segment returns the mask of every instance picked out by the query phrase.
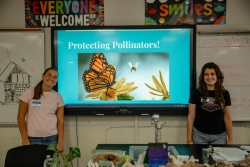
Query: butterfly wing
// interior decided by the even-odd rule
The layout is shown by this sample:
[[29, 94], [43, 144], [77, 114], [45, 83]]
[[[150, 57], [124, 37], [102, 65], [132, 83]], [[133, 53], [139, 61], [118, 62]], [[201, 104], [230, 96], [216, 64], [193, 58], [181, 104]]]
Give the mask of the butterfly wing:
[[[105, 82], [99, 81], [101, 80], [97, 78], [99, 78], [98, 73], [94, 72], [92, 69], [88, 69], [84, 71], [82, 78], [84, 85], [85, 89], [87, 92], [91, 92], [95, 91], [105, 88]], [[101, 86], [94, 86], [96, 85], [100, 84], [99, 85]]]
[[109, 65], [108, 64], [107, 69], [106, 67], [102, 73], [100, 73], [99, 78], [101, 78], [107, 80], [109, 84], [108, 87], [112, 86], [115, 82], [116, 72], [115, 68], [113, 66]]
[[85, 89], [88, 92], [94, 92], [102, 89], [109, 88], [115, 83], [116, 71], [116, 69], [112, 66], [110, 64], [109, 66], [105, 57], [102, 53], [94, 53], [92, 55], [89, 67], [89, 69], [84, 71], [83, 76], [82, 78], [84, 83]]
[[105, 57], [102, 53], [93, 53], [91, 58], [89, 68], [91, 69], [98, 74], [99, 73], [103, 72], [103, 70], [107, 67], [108, 63]]
[[85, 70], [83, 74], [82, 78], [84, 82], [88, 81], [93, 78], [97, 78], [98, 76], [95, 72], [90, 69], [86, 70]]
[[91, 92], [93, 92], [107, 88], [109, 84], [107, 80], [103, 79], [96, 77], [98, 78], [93, 78], [86, 82], [84, 82], [85, 90], [90, 93]]
[[110, 88], [115, 82], [115, 80], [116, 72], [114, 67], [110, 65], [108, 65], [106, 69], [99, 75], [95, 75], [97, 74], [90, 70], [87, 70], [84, 72], [83, 79], [85, 87], [85, 90], [88, 92], [93, 92], [106, 88]]

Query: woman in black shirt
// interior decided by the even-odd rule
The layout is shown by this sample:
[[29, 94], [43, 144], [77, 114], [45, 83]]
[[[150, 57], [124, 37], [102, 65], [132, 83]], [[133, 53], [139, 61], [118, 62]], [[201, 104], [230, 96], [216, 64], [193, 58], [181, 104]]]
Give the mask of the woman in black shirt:
[[218, 66], [215, 63], [211, 62], [205, 64], [202, 68], [200, 73], [199, 80], [198, 88], [192, 92], [189, 101], [189, 111], [187, 123], [187, 144], [233, 144], [232, 121], [230, 111], [230, 107], [231, 103], [230, 96], [229, 92], [222, 85], [224, 77]]

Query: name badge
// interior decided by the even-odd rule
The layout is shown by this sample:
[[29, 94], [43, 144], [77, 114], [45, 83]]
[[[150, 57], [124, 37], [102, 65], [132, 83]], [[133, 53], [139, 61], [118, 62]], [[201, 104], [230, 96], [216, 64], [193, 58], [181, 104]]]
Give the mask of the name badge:
[[39, 107], [40, 109], [41, 105], [41, 102], [37, 101], [33, 101], [32, 104], [33, 107]]

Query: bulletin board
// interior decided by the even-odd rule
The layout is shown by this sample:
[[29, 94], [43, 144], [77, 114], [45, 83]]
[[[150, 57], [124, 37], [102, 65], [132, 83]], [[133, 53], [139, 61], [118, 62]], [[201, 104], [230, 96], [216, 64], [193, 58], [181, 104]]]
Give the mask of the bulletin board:
[[42, 29], [0, 29], [0, 124], [17, 124], [17, 117], [19, 101], [20, 96], [27, 88], [35, 86], [41, 79], [45, 67], [44, 44], [44, 33]]
[[213, 34], [199, 34], [197, 41], [197, 77], [199, 76], [201, 68], [205, 63], [209, 62], [213, 62], [217, 64], [220, 68], [224, 75], [224, 84], [225, 88], [229, 91], [231, 98], [231, 112], [233, 121], [250, 121], [250, 33], [230, 33], [226, 34], [217, 33]]

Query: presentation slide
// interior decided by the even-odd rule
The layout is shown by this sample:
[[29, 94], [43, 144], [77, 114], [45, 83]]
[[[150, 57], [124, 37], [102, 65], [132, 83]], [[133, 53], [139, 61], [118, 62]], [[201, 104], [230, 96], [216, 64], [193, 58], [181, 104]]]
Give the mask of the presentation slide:
[[190, 94], [190, 56], [191, 50], [190, 29], [135, 29], [125, 28], [123, 29], [112, 29], [66, 30], [57, 30], [56, 36], [57, 50], [56, 49], [57, 65], [59, 73], [58, 84], [58, 92], [62, 95], [66, 105], [75, 104], [85, 104], [89, 105], [96, 104], [130, 104], [134, 105], [143, 104], [162, 104], [187, 105]]

